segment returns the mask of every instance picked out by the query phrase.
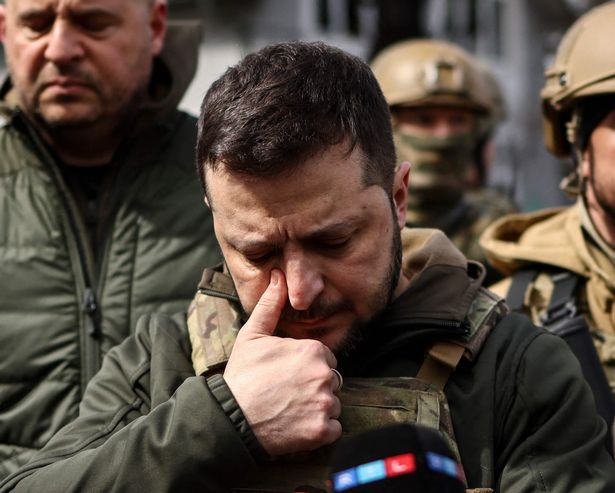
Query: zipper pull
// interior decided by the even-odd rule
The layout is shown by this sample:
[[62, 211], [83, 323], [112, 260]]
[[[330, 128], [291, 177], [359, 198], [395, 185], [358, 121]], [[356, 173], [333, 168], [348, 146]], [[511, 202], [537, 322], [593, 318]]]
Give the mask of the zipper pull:
[[98, 330], [96, 323], [95, 316], [98, 308], [97, 305], [95, 293], [93, 289], [88, 287], [85, 289], [82, 309], [86, 316], [86, 327], [88, 335], [93, 337], [97, 336]]

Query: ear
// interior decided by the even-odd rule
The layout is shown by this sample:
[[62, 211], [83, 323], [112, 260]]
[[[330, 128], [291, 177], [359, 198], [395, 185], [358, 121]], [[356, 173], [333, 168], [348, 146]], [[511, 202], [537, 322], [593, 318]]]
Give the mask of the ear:
[[401, 230], [404, 226], [405, 228], [406, 220], [409, 178], [411, 165], [407, 161], [400, 164], [395, 173], [393, 188], [393, 199], [394, 201], [398, 224]]
[[168, 24], [168, 7], [167, 0], [154, 0], [150, 13], [150, 23], [149, 21], [152, 42], [151, 49], [152, 55], [155, 56], [159, 55], [163, 46]]

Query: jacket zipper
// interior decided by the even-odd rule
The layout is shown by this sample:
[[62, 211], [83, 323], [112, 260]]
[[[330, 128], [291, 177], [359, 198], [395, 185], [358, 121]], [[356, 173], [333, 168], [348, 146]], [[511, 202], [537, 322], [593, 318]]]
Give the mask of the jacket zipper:
[[210, 289], [212, 288], [206, 288], [200, 287], [198, 290], [200, 293], [223, 299], [237, 303], [241, 302], [240, 301], [238, 296], [225, 293], [221, 291]]
[[456, 332], [462, 329], [460, 333], [463, 335], [469, 334], [470, 330], [466, 322], [465, 321], [451, 320], [444, 320], [424, 318], [418, 318], [404, 321], [404, 324], [411, 327], [414, 326], [419, 326], [428, 329], [444, 329], [448, 331], [452, 329]]
[[94, 290], [88, 287], [87, 286], [84, 293], [84, 297], [82, 307], [84, 314], [86, 314], [86, 331], [89, 336], [96, 338], [98, 338], [99, 334], [99, 329], [96, 323], [96, 319], [95, 319], [98, 309], [96, 297]]
[[82, 298], [80, 302], [80, 309], [83, 319], [82, 329], [86, 329], [81, 333], [83, 343], [82, 350], [82, 361], [80, 389], [83, 396], [87, 384], [98, 371], [101, 363], [101, 347], [100, 328], [98, 320], [98, 306], [96, 292], [93, 286], [93, 263], [87, 244], [87, 235], [73, 200], [65, 185], [55, 161], [26, 117], [19, 110], [16, 115], [26, 128], [33, 143], [43, 158], [43, 163], [47, 165], [64, 207], [69, 226], [72, 233], [72, 238], [79, 262], [79, 270], [82, 276], [78, 279], [80, 285]]
[[417, 318], [413, 319], [402, 319], [393, 323], [387, 327], [402, 326], [410, 329], [402, 335], [394, 338], [381, 346], [376, 352], [370, 354], [369, 358], [365, 363], [367, 364], [387, 354], [399, 346], [407, 345], [413, 339], [429, 337], [450, 337], [452, 338], [469, 335], [470, 331], [468, 324], [464, 321], [450, 320], [443, 320], [424, 318]]
[[[111, 191], [108, 198], [107, 203], [108, 208], [103, 217], [103, 222], [99, 230], [100, 234], [100, 238], [108, 238], [100, 255], [97, 264], [99, 276], [97, 287], [98, 293], [102, 293], [104, 288], [104, 283], [109, 265], [110, 241], [115, 220], [118, 216], [122, 204], [130, 201], [137, 192], [137, 187], [132, 186], [128, 191], [122, 187], [123, 183], [130, 181], [129, 171], [126, 170], [126, 155], [128, 154], [125, 143], [119, 147], [113, 159], [116, 163], [116, 171], [111, 170], [113, 175], [107, 184]], [[135, 323], [129, 310], [128, 327], [134, 327]], [[133, 259], [132, 266], [134, 269], [135, 263], [136, 252], [133, 252]], [[137, 222], [140, 224], [140, 217]]]

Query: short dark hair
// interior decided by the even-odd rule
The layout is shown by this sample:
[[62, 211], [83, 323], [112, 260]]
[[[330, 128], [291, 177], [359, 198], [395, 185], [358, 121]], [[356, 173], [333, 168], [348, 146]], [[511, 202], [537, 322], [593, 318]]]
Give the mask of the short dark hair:
[[228, 69], [209, 89], [202, 103], [197, 142], [197, 166], [200, 180], [206, 194], [205, 172], [207, 167], [215, 171], [221, 163], [231, 173], [262, 177], [275, 176], [295, 169], [308, 159], [330, 147], [348, 141], [349, 153], [358, 146], [363, 155], [365, 185], [379, 184], [390, 194], [392, 190], [395, 167], [395, 152], [388, 106], [377, 82], [368, 65], [359, 58], [320, 42], [311, 43], [295, 41], [270, 45], [246, 57], [236, 65]]

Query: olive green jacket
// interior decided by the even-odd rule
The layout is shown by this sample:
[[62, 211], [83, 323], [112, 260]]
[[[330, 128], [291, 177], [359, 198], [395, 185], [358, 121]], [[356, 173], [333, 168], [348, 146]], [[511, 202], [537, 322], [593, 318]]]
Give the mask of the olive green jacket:
[[[221, 376], [195, 375], [186, 314], [171, 315], [147, 315], [139, 321], [136, 335], [109, 352], [101, 370], [89, 386], [80, 408], [80, 417], [57, 434], [32, 461], [0, 486], [0, 492], [148, 491], [227, 492], [236, 480], [270, 463]], [[497, 492], [605, 493], [615, 491], [615, 466], [603, 447], [605, 427], [595, 413], [592, 396], [581, 375], [575, 359], [561, 339], [531, 325], [523, 315], [507, 315], [495, 326], [477, 354], [463, 359], [445, 387], [459, 449], [470, 487], [492, 488]], [[474, 270], [454, 260], [461, 257], [442, 235], [417, 231], [418, 241], [406, 245], [405, 271], [411, 275], [410, 287], [384, 315], [373, 323], [372, 338], [351, 357], [339, 360], [344, 376], [415, 376], [425, 350], [436, 340], [461, 338], [465, 332], [465, 315], [474, 303]], [[203, 290], [223, 304], [229, 303], [237, 307], [237, 297], [220, 289], [222, 275], [205, 272]]]
[[3, 118], [0, 130], [0, 369], [0, 479], [22, 465], [64, 425], [77, 417], [79, 404], [88, 380], [98, 371], [103, 355], [133, 332], [138, 317], [153, 310], [172, 312], [187, 308], [204, 265], [220, 262], [210, 214], [204, 205], [194, 168], [196, 119], [175, 109], [194, 72], [198, 40], [187, 31], [171, 29], [163, 56], [157, 60], [152, 85], [158, 94], [144, 105], [136, 130], [126, 138], [111, 165], [118, 172], [108, 189], [103, 241], [99, 244], [100, 262], [95, 262], [92, 248], [76, 203], [63, 180], [54, 157], [23, 113], [9, 104], [10, 82], [5, 85], [1, 110]]

